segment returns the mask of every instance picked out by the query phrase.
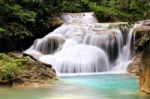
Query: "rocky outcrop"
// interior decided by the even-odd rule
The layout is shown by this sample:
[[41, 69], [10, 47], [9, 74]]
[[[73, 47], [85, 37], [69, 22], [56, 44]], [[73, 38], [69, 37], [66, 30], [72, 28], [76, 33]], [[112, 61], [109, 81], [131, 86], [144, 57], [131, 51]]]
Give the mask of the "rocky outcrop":
[[150, 19], [149, 21], [147, 20], [148, 21], [143, 21], [139, 22], [139, 24], [135, 31], [135, 41], [136, 39], [135, 43], [136, 51], [144, 51], [144, 50], [150, 43]]
[[128, 69], [128, 72], [132, 74], [139, 75], [139, 68], [141, 60], [141, 55], [136, 55], [133, 60], [129, 65], [127, 69]]
[[31, 63], [31, 64], [28, 71], [25, 73], [23, 73], [19, 75], [18, 74], [14, 80], [13, 85], [15, 87], [27, 87], [25, 86], [32, 87], [41, 87], [50, 85], [55, 79], [56, 81], [56, 75], [55, 70], [50, 67], [48, 67], [38, 62], [34, 63]]
[[140, 85], [140, 91], [146, 93], [146, 94], [150, 94], [150, 67], [149, 67], [145, 68], [145, 69], [141, 71], [139, 78], [140, 83], [139, 87]]
[[[135, 39], [136, 41], [135, 40], [136, 51], [139, 53], [141, 53], [141, 61], [139, 67], [140, 65], [139, 72], [140, 70], [139, 75], [139, 86], [140, 92], [148, 94], [150, 94], [150, 20], [145, 20], [147, 21], [143, 21], [139, 22], [140, 24], [136, 31]], [[138, 60], [139, 59], [135, 60], [138, 61]]]
[[[23, 54], [19, 53], [14, 53], [2, 54], [1, 52], [0, 57], [0, 70], [1, 74], [0, 75], [0, 85], [8, 85], [8, 84], [14, 87], [41, 87], [50, 85], [55, 79], [56, 81], [56, 75], [55, 70], [51, 67], [53, 66], [48, 66], [41, 63], [33, 59], [28, 56], [23, 56]], [[4, 64], [1, 64], [2, 63]], [[4, 71], [6, 72], [3, 72]], [[12, 73], [9, 73], [10, 72]]]
[[150, 51], [149, 53], [150, 49], [150, 46], [147, 46], [147, 49], [146, 47], [142, 55], [142, 58], [140, 66], [140, 72], [139, 79], [140, 85], [139, 83], [140, 87], [140, 91], [146, 93], [146, 94], [150, 94]]

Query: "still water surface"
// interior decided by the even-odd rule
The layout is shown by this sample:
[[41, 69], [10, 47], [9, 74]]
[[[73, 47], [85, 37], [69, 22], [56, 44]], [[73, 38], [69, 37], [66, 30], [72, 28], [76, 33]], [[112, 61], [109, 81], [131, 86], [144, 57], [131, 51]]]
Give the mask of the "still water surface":
[[103, 75], [99, 75], [79, 76], [74, 76], [60, 77], [58, 81], [56, 81], [52, 87], [44, 88], [24, 88], [20, 89], [12, 88], [0, 88], [0, 99], [150, 99], [150, 97], [146, 96], [142, 96], [138, 95], [138, 81], [134, 76], [124, 75], [119, 75], [113, 74], [105, 75], [107, 74]]

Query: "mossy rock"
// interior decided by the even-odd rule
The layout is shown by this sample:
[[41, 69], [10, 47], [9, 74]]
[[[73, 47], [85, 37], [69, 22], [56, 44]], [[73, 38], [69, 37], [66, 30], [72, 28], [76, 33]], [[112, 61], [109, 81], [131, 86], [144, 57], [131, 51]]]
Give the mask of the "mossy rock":
[[49, 66], [47, 66], [33, 59], [28, 56], [24, 56], [20, 53], [10, 53], [4, 54], [6, 53], [0, 53], [0, 84], [9, 84], [14, 85], [27, 83], [32, 83], [37, 82], [42, 83], [43, 81], [47, 82], [49, 80], [54, 79], [56, 78], [56, 74], [54, 69]]

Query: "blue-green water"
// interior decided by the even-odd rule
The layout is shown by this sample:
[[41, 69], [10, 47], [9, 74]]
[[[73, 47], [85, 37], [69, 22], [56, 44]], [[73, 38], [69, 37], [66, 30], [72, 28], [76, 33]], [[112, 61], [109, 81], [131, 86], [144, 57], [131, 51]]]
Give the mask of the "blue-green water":
[[26, 88], [22, 89], [6, 88], [0, 88], [0, 99], [150, 99], [150, 97], [142, 96], [138, 95], [138, 82], [136, 78], [132, 76], [126, 75], [93, 75], [91, 76], [76, 76], [64, 77], [60, 77], [58, 81], [55, 82], [53, 86], [46, 88]]

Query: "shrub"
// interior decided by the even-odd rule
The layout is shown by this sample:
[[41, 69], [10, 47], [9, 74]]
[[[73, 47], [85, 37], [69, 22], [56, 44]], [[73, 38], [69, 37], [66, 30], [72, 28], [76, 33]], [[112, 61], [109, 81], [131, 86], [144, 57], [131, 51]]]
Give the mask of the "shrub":
[[28, 59], [26, 58], [15, 58], [11, 56], [7, 55], [3, 53], [1, 53], [0, 56], [0, 74], [1, 72], [0, 76], [1, 80], [9, 80], [13, 79], [18, 75], [27, 71], [25, 70], [28, 70], [28, 64], [29, 66]]

